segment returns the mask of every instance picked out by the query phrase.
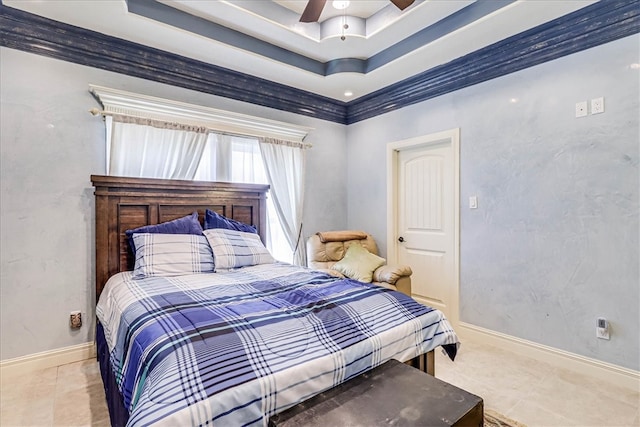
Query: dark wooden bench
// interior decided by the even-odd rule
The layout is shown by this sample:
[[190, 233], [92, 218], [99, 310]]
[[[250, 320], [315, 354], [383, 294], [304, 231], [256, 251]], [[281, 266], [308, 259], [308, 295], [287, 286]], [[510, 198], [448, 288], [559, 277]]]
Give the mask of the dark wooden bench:
[[438, 379], [406, 364], [391, 360], [375, 368], [270, 418], [269, 427], [282, 427], [373, 426], [419, 426], [423, 427], [450, 426], [483, 426], [483, 400], [479, 397]]

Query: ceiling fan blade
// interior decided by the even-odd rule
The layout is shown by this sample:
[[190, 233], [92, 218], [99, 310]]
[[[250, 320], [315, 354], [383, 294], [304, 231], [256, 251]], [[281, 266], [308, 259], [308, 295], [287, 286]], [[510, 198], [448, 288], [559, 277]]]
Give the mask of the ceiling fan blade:
[[415, 0], [391, 0], [392, 3], [401, 10], [403, 10], [413, 4]]
[[321, 14], [327, 0], [309, 0], [305, 9], [300, 19], [300, 22], [317, 22]]

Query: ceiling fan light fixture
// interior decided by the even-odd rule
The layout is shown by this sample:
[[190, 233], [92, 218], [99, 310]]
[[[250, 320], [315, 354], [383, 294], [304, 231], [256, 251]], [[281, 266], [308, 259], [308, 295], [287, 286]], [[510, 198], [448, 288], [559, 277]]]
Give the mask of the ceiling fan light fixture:
[[340, 10], [346, 9], [349, 6], [350, 2], [351, 1], [345, 0], [333, 0], [332, 5], [335, 9]]
[[[307, 4], [301, 16], [299, 21], [307, 23], [312, 22], [318, 22], [327, 0], [308, 0]], [[390, 0], [398, 9], [403, 10], [413, 4], [416, 0]], [[350, 3], [348, 0], [332, 0], [332, 4], [335, 9], [342, 10], [346, 10]]]

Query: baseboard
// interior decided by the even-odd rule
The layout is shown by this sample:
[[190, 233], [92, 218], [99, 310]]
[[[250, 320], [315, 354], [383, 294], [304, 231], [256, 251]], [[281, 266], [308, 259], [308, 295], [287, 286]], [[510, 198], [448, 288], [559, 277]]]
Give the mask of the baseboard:
[[39, 370], [58, 366], [91, 358], [95, 358], [96, 353], [95, 344], [92, 342], [82, 344], [29, 355], [11, 359], [0, 361], [0, 376], [4, 377], [7, 376], [20, 375]]
[[[640, 372], [533, 342], [463, 322], [459, 322], [456, 332], [463, 342], [466, 339], [492, 345], [512, 351], [562, 368], [567, 369], [637, 391], [640, 387]], [[82, 344], [6, 360], [0, 362], [0, 376], [18, 375], [88, 359], [95, 358], [96, 351], [94, 342]]]
[[499, 347], [566, 369], [636, 391], [640, 390], [640, 371], [637, 371], [601, 361], [540, 344], [508, 335], [463, 322], [459, 322], [456, 332], [462, 341], [466, 339]]

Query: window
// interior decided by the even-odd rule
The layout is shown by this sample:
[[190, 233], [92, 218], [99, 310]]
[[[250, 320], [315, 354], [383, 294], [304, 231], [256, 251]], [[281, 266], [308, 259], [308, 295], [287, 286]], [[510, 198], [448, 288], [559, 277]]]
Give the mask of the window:
[[92, 114], [105, 116], [107, 148], [107, 170], [108, 174], [176, 179], [188, 179], [269, 184], [271, 188], [267, 200], [267, 245], [277, 259], [302, 265], [305, 263], [304, 245], [298, 245], [302, 227], [302, 212], [304, 189], [304, 150], [311, 145], [302, 143], [310, 128], [180, 102], [90, 85], [90, 91], [103, 106], [103, 110], [91, 109]]
[[[194, 177], [195, 180], [212, 181], [225, 181], [245, 183], [269, 184], [264, 167], [257, 139], [223, 135], [211, 133], [208, 137], [198, 168]], [[267, 194], [267, 201], [267, 248], [277, 260], [292, 263], [292, 251], [281, 227], [271, 195]], [[228, 157], [231, 161], [223, 161], [223, 157]]]

